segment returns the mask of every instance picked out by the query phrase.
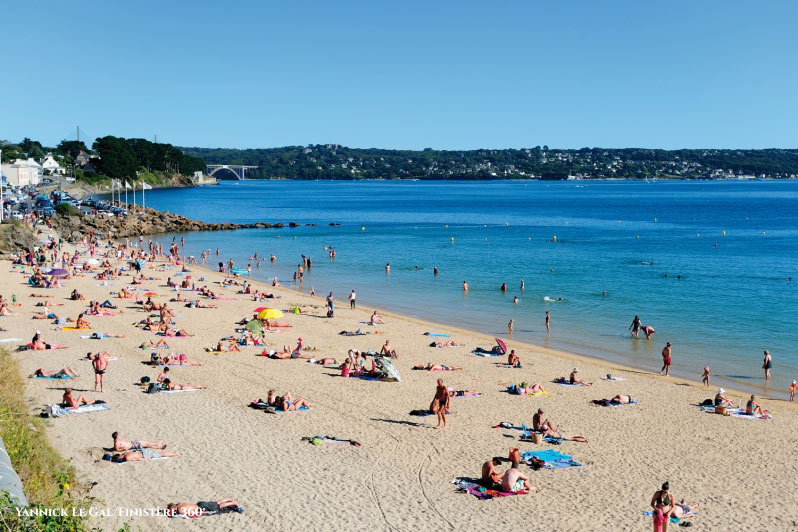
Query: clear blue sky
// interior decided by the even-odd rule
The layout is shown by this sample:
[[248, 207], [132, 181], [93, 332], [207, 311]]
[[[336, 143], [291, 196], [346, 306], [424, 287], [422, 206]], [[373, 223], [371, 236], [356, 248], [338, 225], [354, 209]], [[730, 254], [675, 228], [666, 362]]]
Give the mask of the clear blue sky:
[[143, 137], [185, 146], [250, 148], [329, 143], [358, 147], [462, 149], [547, 146], [554, 147], [798, 147], [798, 1], [781, 1], [517, 1], [373, 1], [364, 2], [178, 1], [10, 3], [2, 8], [3, 112], [0, 116], [0, 138], [19, 142], [25, 135], [51, 145], [73, 136], [77, 123], [88, 136]]

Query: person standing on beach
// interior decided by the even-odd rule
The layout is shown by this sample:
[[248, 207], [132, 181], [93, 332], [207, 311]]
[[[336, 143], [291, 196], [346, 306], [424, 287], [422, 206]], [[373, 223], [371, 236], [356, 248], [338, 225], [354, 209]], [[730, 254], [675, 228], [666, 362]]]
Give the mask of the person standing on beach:
[[547, 310], [545, 313], [545, 324], [547, 332], [547, 334], [550, 333], [550, 311]]
[[702, 381], [705, 387], [709, 387], [710, 383], [710, 371], [709, 366], [705, 366], [704, 371], [703, 369]]
[[671, 356], [672, 352], [671, 343], [667, 342], [666, 346], [662, 349], [663, 367], [659, 375], [669, 376], [669, 370], [671, 363]]
[[508, 332], [511, 336], [512, 335], [513, 329], [514, 321], [512, 318], [508, 323]]
[[768, 380], [771, 378], [772, 358], [768, 350], [764, 350], [764, 357], [763, 366], [762, 366], [765, 371], [765, 379]]
[[789, 393], [789, 400], [790, 402], [794, 402], [796, 392], [798, 391], [798, 381], [794, 380], [793, 380], [791, 385], [788, 389]]
[[327, 317], [332, 318], [334, 318], [334, 299], [333, 292], [330, 292], [326, 300], [328, 309], [327, 316]]
[[96, 392], [97, 390], [98, 383], [100, 388], [100, 392], [103, 392], [103, 380], [108, 364], [108, 351], [94, 355], [88, 352], [88, 356], [92, 362], [95, 375], [95, 384], [94, 388]]
[[352, 290], [349, 297], [350, 305], [350, 309], [355, 309], [356, 307], [356, 293], [354, 289], [352, 289]]
[[[438, 423], [433, 429], [446, 428], [446, 412], [449, 406], [449, 398], [450, 398], [447, 387], [444, 384], [442, 379], [437, 379], [437, 386], [434, 399], [429, 409], [437, 415]], [[443, 427], [440, 426], [442, 422]]]

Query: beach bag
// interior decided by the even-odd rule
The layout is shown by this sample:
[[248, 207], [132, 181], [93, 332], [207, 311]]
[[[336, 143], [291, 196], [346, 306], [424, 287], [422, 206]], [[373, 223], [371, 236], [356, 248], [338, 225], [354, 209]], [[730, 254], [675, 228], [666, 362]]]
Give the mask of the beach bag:
[[161, 391], [160, 384], [161, 383], [154, 382], [150, 382], [146, 393], [151, 394], [157, 393]]
[[520, 463], [520, 452], [518, 448], [510, 448], [509, 453], [509, 460], [512, 462]]
[[714, 404], [714, 403], [712, 399], [705, 399], [701, 404], [700, 406], [713, 406]]

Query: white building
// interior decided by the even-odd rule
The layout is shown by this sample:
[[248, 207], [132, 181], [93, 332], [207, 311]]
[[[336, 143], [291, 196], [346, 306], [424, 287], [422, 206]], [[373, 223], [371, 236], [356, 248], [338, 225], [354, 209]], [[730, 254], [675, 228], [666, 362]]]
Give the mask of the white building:
[[48, 153], [46, 157], [42, 159], [41, 164], [42, 167], [45, 172], [52, 175], [57, 174], [62, 175], [64, 172], [64, 168], [53, 158], [52, 154]]
[[34, 159], [30, 158], [26, 160], [19, 159], [7, 164], [2, 164], [2, 173], [7, 183], [11, 186], [20, 187], [28, 185], [38, 185], [40, 181], [43, 172], [43, 168]]

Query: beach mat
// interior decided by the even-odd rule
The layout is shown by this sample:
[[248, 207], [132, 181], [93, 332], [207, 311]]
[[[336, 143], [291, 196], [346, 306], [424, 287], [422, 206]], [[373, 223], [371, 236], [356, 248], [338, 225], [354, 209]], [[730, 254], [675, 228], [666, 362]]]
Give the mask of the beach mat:
[[38, 375], [34, 378], [45, 380], [66, 380], [70, 379], [70, 376], [66, 375], [60, 377], [48, 376], [40, 376]]
[[201, 389], [186, 389], [182, 390], [163, 390], [157, 393], [166, 394], [173, 394], [187, 392], [192, 392], [201, 391]]
[[299, 408], [299, 409], [286, 411], [282, 410], [276, 409], [273, 411], [267, 411], [267, 413], [278, 414], [286, 413], [290, 413], [309, 410], [310, 409], [304, 406], [303, 406]]
[[571, 456], [562, 454], [553, 450], [547, 450], [543, 451], [527, 451], [521, 455], [522, 461], [529, 463], [533, 458], [537, 458], [545, 463], [544, 469], [560, 469], [583, 466], [583, 464], [576, 462]]
[[450, 335], [449, 334], [437, 333], [425, 333], [423, 334], [429, 337], [450, 337]]
[[104, 403], [99, 404], [85, 405], [75, 408], [65, 408], [55, 404], [48, 405], [46, 409], [46, 415], [49, 417], [60, 417], [65, 415], [90, 413], [110, 410], [110, 407]]

